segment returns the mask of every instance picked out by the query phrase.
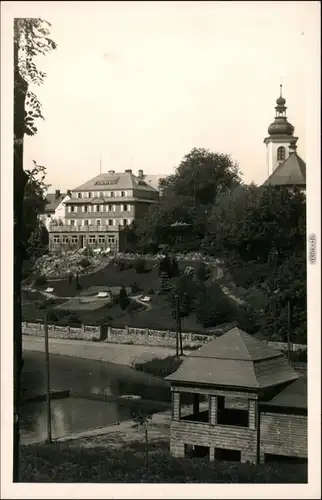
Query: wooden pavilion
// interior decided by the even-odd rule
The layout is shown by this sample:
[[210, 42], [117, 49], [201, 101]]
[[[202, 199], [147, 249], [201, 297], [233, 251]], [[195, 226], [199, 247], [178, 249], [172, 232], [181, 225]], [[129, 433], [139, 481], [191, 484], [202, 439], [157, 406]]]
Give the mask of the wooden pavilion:
[[[172, 397], [172, 412], [170, 450], [173, 456], [182, 457], [187, 455], [200, 456], [208, 456], [210, 460], [234, 460], [245, 462], [259, 463], [265, 460], [265, 455], [280, 455], [307, 458], [306, 379], [299, 384], [299, 376], [288, 364], [283, 354], [238, 328], [233, 329], [205, 345], [187, 357], [177, 371], [167, 377], [171, 385]], [[183, 408], [183, 403], [189, 393], [193, 402], [190, 406]], [[299, 392], [304, 395], [298, 409], [296, 401], [299, 397]], [[296, 383], [300, 390], [289, 390]]]

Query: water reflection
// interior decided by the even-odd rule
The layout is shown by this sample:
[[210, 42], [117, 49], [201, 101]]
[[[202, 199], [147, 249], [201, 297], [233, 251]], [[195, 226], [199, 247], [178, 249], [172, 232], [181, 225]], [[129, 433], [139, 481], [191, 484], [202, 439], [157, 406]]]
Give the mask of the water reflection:
[[[134, 402], [127, 402], [119, 396], [127, 394], [137, 395], [144, 400], [163, 401], [170, 402], [170, 392], [168, 384], [164, 381], [141, 373], [124, 366], [64, 356], [52, 355], [50, 359], [51, 389], [55, 391], [70, 389], [72, 397], [64, 399], [52, 400], [51, 404], [52, 412], [52, 435], [54, 439], [69, 434], [112, 424], [128, 418]], [[45, 440], [47, 436], [46, 402], [39, 403], [28, 403], [22, 406], [21, 417], [21, 442], [26, 443], [38, 440]], [[45, 393], [45, 372], [44, 357], [43, 353], [27, 351], [24, 355], [25, 364], [22, 376], [22, 384], [24, 397]], [[154, 411], [162, 411], [156, 403]]]

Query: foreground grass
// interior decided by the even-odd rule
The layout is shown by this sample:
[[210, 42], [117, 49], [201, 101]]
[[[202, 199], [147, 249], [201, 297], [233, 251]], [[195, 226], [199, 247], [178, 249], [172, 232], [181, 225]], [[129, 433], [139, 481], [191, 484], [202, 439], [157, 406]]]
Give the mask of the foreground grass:
[[149, 458], [149, 469], [145, 470], [144, 443], [133, 443], [117, 450], [110, 449], [106, 447], [85, 448], [80, 446], [67, 444], [39, 445], [21, 446], [21, 482], [77, 482], [116, 483], [120, 482], [137, 483], [185, 483], [189, 482], [212, 483], [307, 483], [307, 469], [305, 465], [267, 464], [256, 466], [247, 464], [216, 462], [210, 463], [202, 459], [176, 458], [171, 456], [165, 442], [155, 442], [150, 445]]

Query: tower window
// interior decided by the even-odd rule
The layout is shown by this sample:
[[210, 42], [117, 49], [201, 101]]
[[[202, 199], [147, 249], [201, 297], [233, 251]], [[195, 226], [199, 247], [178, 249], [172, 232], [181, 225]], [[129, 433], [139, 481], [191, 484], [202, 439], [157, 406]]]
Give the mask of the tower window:
[[284, 161], [285, 159], [285, 148], [281, 146], [277, 150], [277, 160], [280, 161]]

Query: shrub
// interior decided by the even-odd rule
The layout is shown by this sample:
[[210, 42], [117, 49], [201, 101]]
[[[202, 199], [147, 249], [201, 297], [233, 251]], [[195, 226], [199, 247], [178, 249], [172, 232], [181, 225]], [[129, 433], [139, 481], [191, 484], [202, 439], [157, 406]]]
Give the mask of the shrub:
[[32, 277], [32, 271], [33, 267], [30, 261], [25, 260], [23, 261], [22, 274], [22, 279], [24, 280]]
[[204, 459], [178, 458], [171, 456], [168, 450], [168, 445], [163, 441], [149, 442], [149, 469], [146, 468], [144, 453], [145, 449], [145, 444], [140, 437], [140, 442], [127, 444], [116, 450], [109, 446], [86, 446], [86, 453], [83, 446], [66, 443], [59, 443], [21, 446], [21, 481], [25, 483], [53, 483], [57, 482], [66, 483], [141, 483], [218, 483], [222, 484], [239, 483], [261, 484], [263, 489], [263, 484], [308, 483], [307, 464], [262, 464], [255, 466], [245, 463], [230, 463], [217, 461], [215, 466]]
[[204, 262], [200, 262], [197, 267], [196, 272], [196, 276], [199, 281], [203, 283], [204, 282], [206, 281], [209, 276], [209, 271], [207, 267]]
[[128, 297], [126, 289], [125, 289], [123, 285], [122, 287], [119, 294], [119, 304], [122, 310], [124, 310], [129, 306], [130, 302], [129, 298]]
[[90, 266], [91, 264], [90, 260], [86, 257], [84, 257], [80, 260], [79, 264], [81, 267], [86, 268]]
[[171, 267], [170, 271], [171, 273], [171, 277], [176, 277], [180, 275], [179, 268], [176, 258], [174, 257], [171, 262]]
[[148, 292], [148, 295], [154, 295], [155, 293], [154, 289], [150, 289]]
[[138, 259], [134, 261], [133, 266], [133, 267], [137, 273], [137, 274], [141, 274], [145, 272], [146, 272], [147, 265], [147, 261], [144, 259]]
[[117, 267], [120, 272], [124, 271], [125, 270], [130, 269], [132, 266], [131, 262], [128, 260], [124, 259], [120, 259], [117, 263]]
[[135, 363], [133, 366], [134, 369], [156, 376], [165, 377], [176, 371], [180, 366], [183, 360], [176, 356], [169, 356], [162, 359], [154, 359], [150, 361], [143, 363]]
[[59, 318], [56, 312], [52, 311], [49, 311], [47, 314], [47, 318], [48, 322], [51, 322], [56, 323], [59, 319]]
[[47, 282], [47, 281], [46, 277], [42, 275], [38, 275], [35, 279], [34, 281], [36, 286], [41, 286], [46, 284]]
[[80, 324], [82, 323], [81, 318], [75, 313], [73, 312], [69, 314], [69, 316], [65, 319], [67, 320], [67, 324]]
[[159, 266], [159, 276], [161, 276], [162, 274], [166, 274], [170, 279], [172, 276], [172, 264], [170, 259], [168, 255], [167, 255], [160, 261]]

